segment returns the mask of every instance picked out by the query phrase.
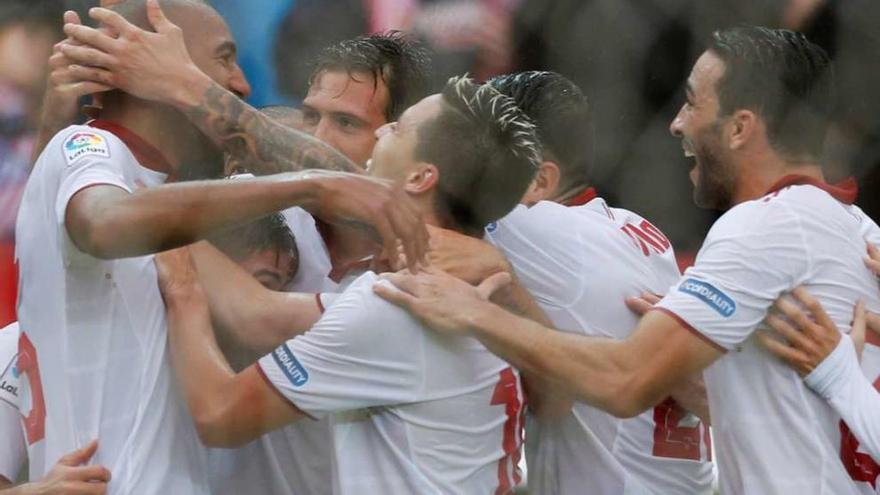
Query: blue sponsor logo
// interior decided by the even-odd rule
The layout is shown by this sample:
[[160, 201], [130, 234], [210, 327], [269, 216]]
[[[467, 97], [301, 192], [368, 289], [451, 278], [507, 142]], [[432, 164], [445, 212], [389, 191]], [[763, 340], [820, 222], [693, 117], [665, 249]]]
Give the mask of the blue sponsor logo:
[[491, 234], [492, 233], [496, 230], [498, 226], [497, 222], [493, 222], [486, 225], [485, 230], [486, 232]]
[[308, 381], [309, 375], [306, 370], [296, 358], [286, 344], [283, 344], [273, 351], [272, 356], [277, 365], [281, 368], [293, 386], [298, 387], [305, 385]]
[[678, 289], [681, 292], [692, 295], [703, 301], [725, 318], [732, 316], [736, 310], [736, 303], [727, 295], [712, 285], [698, 280], [689, 278], [682, 282]]

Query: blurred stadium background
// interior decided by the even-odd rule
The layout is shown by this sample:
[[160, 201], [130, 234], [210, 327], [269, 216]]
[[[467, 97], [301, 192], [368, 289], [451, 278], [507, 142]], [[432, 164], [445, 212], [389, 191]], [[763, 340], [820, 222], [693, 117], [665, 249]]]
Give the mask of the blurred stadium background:
[[[297, 104], [307, 89], [308, 63], [322, 46], [363, 33], [401, 28], [425, 40], [434, 54], [437, 85], [451, 75], [468, 72], [480, 79], [517, 70], [545, 69], [557, 71], [579, 83], [594, 105], [597, 143], [593, 166], [594, 184], [609, 201], [650, 218], [671, 238], [684, 265], [692, 259], [715, 215], [692, 205], [687, 160], [683, 157], [679, 141], [668, 136], [668, 125], [683, 100], [682, 87], [692, 63], [702, 49], [702, 40], [715, 28], [744, 23], [802, 30], [832, 54], [838, 78], [838, 102], [826, 157], [828, 180], [854, 175], [862, 188], [859, 203], [875, 220], [880, 216], [880, 99], [875, 94], [880, 85], [880, 3], [876, 0], [215, 0], [210, 2], [225, 16], [238, 42], [241, 64], [254, 90], [250, 100], [254, 105]], [[65, 9], [75, 9], [82, 15], [99, 0], [1, 0], [0, 5], [0, 326], [15, 319], [16, 274], [13, 259], [15, 209], [31, 166], [30, 153], [39, 117], [48, 57], [55, 42], [61, 39], [61, 15]]]

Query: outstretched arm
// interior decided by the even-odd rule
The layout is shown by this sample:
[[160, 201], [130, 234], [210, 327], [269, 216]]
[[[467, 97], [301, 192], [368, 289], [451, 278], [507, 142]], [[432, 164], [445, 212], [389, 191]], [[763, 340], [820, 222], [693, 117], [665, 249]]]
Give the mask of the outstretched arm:
[[247, 156], [256, 174], [266, 174], [315, 168], [360, 173], [364, 171], [331, 147], [308, 135], [276, 123], [213, 81], [195, 66], [187, 51], [181, 30], [165, 17], [156, 0], [149, 0], [147, 4], [148, 17], [156, 32], [145, 31], [126, 21], [122, 16], [108, 9], [93, 8], [89, 16], [119, 33], [118, 39], [91, 27], [69, 23], [64, 26], [67, 35], [86, 46], [66, 45], [62, 47], [63, 54], [77, 64], [71, 70], [79, 80], [94, 82], [117, 88], [141, 98], [171, 105], [183, 112], [189, 119], [220, 146], [235, 156]]
[[187, 247], [158, 254], [155, 259], [159, 277], [159, 286], [166, 305], [172, 365], [178, 382], [185, 396], [201, 440], [208, 447], [236, 447], [304, 416], [294, 405], [283, 398], [261, 374], [255, 364], [236, 375], [218, 347], [212, 328], [206, 299], [200, 285]]
[[308, 171], [258, 178], [229, 181], [208, 181], [174, 184], [140, 190], [130, 194], [117, 186], [93, 185], [80, 190], [72, 196], [65, 209], [65, 224], [72, 241], [80, 250], [100, 258], [115, 258], [142, 255], [189, 244], [204, 237], [218, 228], [240, 224], [263, 215], [293, 206], [301, 206], [327, 222], [357, 226], [383, 244], [387, 252], [395, 253], [398, 239], [404, 244], [413, 266], [417, 266], [427, 247], [427, 234], [418, 212], [406, 194], [385, 181], [350, 174], [318, 171]]
[[664, 313], [653, 311], [644, 317], [631, 337], [624, 341], [588, 337], [560, 332], [506, 311], [487, 300], [497, 282], [492, 276], [476, 288], [458, 279], [436, 271], [424, 271], [416, 275], [399, 273], [386, 276], [398, 289], [391, 288], [386, 284], [377, 284], [374, 289], [380, 296], [405, 308], [430, 327], [447, 334], [467, 334], [475, 336], [493, 352], [525, 373], [533, 374], [572, 394], [577, 399], [622, 417], [634, 416], [668, 396], [675, 385], [703, 369], [720, 356], [721, 352], [685, 329], [674, 319]]

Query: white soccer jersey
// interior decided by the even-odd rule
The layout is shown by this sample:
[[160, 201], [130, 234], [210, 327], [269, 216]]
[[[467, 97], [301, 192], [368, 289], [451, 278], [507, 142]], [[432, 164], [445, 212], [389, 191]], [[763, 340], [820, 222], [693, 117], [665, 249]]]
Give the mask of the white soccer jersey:
[[521, 438], [521, 408], [523, 399], [517, 373], [473, 338], [445, 337], [423, 327], [406, 312], [376, 296], [371, 287], [378, 277], [370, 271], [359, 278], [329, 306], [320, 321], [306, 334], [296, 337], [258, 361], [269, 382], [304, 413], [316, 418], [332, 416], [334, 451], [334, 494], [380, 493], [384, 495], [508, 493], [516, 484]]
[[16, 367], [19, 335], [19, 327], [17, 321], [5, 327], [0, 330], [0, 475], [10, 481], [14, 482], [25, 463], [27, 455], [19, 406], [21, 400], [17, 365]]
[[[658, 229], [641, 217], [627, 210], [608, 207], [602, 198], [594, 198], [585, 205], [569, 207], [544, 200], [530, 208], [519, 206], [503, 219], [487, 228], [487, 239], [501, 249], [513, 266], [517, 276], [559, 330], [624, 340], [637, 325], [638, 317], [626, 307], [624, 299], [648, 291], [661, 294], [680, 277], [671, 244]], [[668, 401], [634, 418], [622, 420], [583, 403], [576, 403], [571, 413], [563, 419], [542, 422], [530, 416], [527, 425], [526, 444], [530, 491], [542, 494], [596, 493], [601, 494], [644, 493], [711, 494], [712, 466], [709, 461], [708, 431], [699, 420]]]
[[[327, 417], [314, 420], [306, 419], [266, 434], [242, 447], [234, 449], [208, 449], [210, 480], [213, 495], [239, 495], [253, 490], [262, 495], [328, 495], [332, 493], [332, 442], [330, 421]], [[328, 249], [314, 218], [302, 208], [294, 207], [282, 212], [295, 238], [300, 260], [297, 273], [286, 289], [291, 292], [314, 293], [341, 291], [348, 280], [336, 281], [330, 278], [332, 265]]]
[[114, 474], [107, 490], [111, 494], [208, 494], [203, 448], [174, 381], [168, 355], [166, 319], [152, 255], [103, 261], [78, 250], [69, 238], [63, 221], [70, 197], [91, 185], [108, 184], [130, 192], [164, 183], [166, 175], [152, 169], [168, 167], [157, 150], [126, 129], [107, 122], [95, 122], [90, 126], [70, 126], [54, 136], [38, 159], [26, 187], [17, 222], [16, 251], [21, 270], [19, 315], [22, 331], [18, 364], [23, 394], [30, 394], [32, 406], [25, 420], [31, 479], [42, 478], [61, 456], [99, 438], [100, 446], [92, 461], [106, 466]]
[[870, 242], [880, 242], [880, 229], [856, 207], [849, 204], [855, 193], [797, 176], [788, 176], [762, 198], [737, 205], [720, 218], [711, 229], [695, 263], [657, 306], [726, 354], [705, 371], [722, 493], [821, 495], [846, 495], [860, 492], [840, 460], [839, 418], [822, 398], [808, 390], [796, 372], [768, 353], [753, 335], [756, 329], [767, 327], [762, 323], [775, 299], [792, 288], [802, 286], [819, 299], [837, 326], [848, 333], [854, 302], [863, 297], [871, 311], [880, 309], [877, 280], [862, 263], [866, 250], [864, 234], [870, 232]]

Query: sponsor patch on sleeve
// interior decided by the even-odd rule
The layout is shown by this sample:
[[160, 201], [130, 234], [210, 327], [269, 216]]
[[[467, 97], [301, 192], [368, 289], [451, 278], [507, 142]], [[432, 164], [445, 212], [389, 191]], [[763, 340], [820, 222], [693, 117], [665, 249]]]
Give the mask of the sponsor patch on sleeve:
[[300, 387], [306, 384], [309, 379], [309, 373], [296, 358], [286, 343], [273, 350], [272, 356], [275, 362], [284, 373], [294, 387]]
[[110, 157], [109, 145], [106, 139], [102, 136], [94, 132], [86, 131], [76, 131], [63, 142], [63, 151], [68, 165], [72, 164], [84, 156], [89, 156]]
[[682, 282], [678, 289], [679, 291], [693, 296], [705, 303], [725, 318], [728, 318], [734, 314], [736, 310], [736, 304], [734, 300], [716, 287], [706, 282], [698, 280], [692, 278], [688, 278]]

